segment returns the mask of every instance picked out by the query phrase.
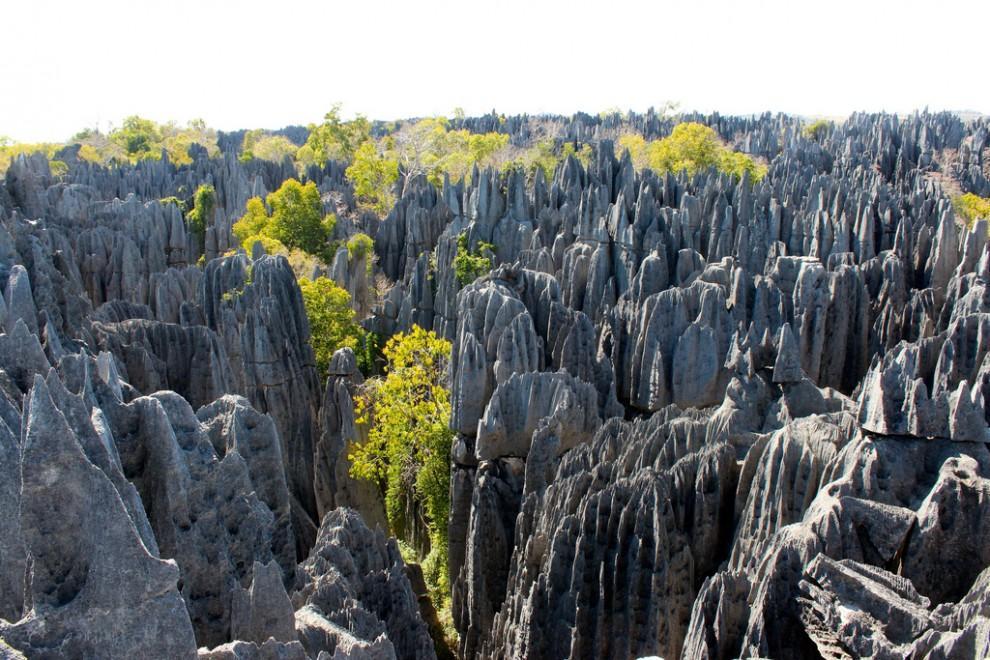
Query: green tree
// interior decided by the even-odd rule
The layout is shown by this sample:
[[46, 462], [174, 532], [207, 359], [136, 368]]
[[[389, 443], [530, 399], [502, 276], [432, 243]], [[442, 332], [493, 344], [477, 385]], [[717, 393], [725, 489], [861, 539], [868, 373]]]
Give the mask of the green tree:
[[159, 159], [162, 140], [162, 134], [160, 129], [153, 121], [134, 115], [126, 118], [121, 127], [111, 132], [109, 136], [110, 140], [122, 148], [128, 157], [133, 161], [145, 159]]
[[344, 174], [354, 187], [355, 195], [360, 206], [374, 211], [381, 215], [386, 215], [391, 209], [395, 201], [394, 185], [398, 179], [398, 164], [396, 160], [380, 152], [373, 141], [369, 140], [361, 145], [354, 154], [353, 160]]
[[270, 236], [290, 248], [298, 248], [308, 253], [323, 257], [327, 257], [328, 243], [336, 222], [336, 217], [331, 214], [324, 217], [321, 197], [315, 183], [311, 181], [304, 185], [295, 179], [287, 179], [278, 190], [268, 195], [266, 201], [272, 209], [270, 229]]
[[325, 116], [323, 123], [318, 125], [312, 124], [308, 127], [310, 132], [303, 150], [299, 155], [300, 160], [309, 161], [304, 164], [313, 164], [322, 165], [329, 160], [350, 161], [361, 145], [371, 139], [371, 124], [362, 114], [350, 121], [343, 121], [340, 116], [341, 105], [336, 103]]
[[354, 310], [350, 306], [350, 296], [346, 290], [336, 285], [332, 280], [325, 277], [320, 277], [313, 280], [303, 278], [298, 281], [310, 327], [311, 343], [313, 347], [317, 365], [321, 378], [326, 379], [333, 354], [340, 348], [349, 347], [354, 351], [358, 360], [358, 365], [364, 373], [370, 373], [374, 343], [373, 337], [356, 322]]
[[432, 184], [441, 186], [445, 173], [455, 180], [469, 176], [475, 163], [481, 167], [497, 164], [500, 154], [506, 150], [509, 138], [507, 134], [492, 132], [481, 134], [472, 134], [467, 129], [450, 130], [448, 121], [444, 116], [423, 119], [404, 127], [395, 137], [395, 150], [398, 158], [407, 174], [425, 174]]
[[479, 241], [477, 250], [473, 252], [469, 249], [468, 232], [462, 232], [457, 239], [457, 252], [453, 261], [455, 276], [461, 287], [490, 272], [492, 265], [492, 256], [494, 252], [494, 245], [483, 241]]
[[369, 276], [373, 273], [374, 265], [374, 242], [369, 236], [363, 233], [357, 233], [350, 238], [347, 242], [348, 255], [350, 260], [365, 258], [367, 272]]
[[384, 379], [370, 381], [368, 401], [362, 400], [358, 407], [358, 423], [371, 423], [367, 441], [353, 446], [350, 455], [352, 476], [375, 482], [384, 494], [389, 522], [395, 534], [410, 542], [410, 521], [406, 520], [407, 503], [410, 499], [422, 508], [429, 531], [430, 551], [425, 562], [427, 576], [438, 593], [449, 597], [449, 581], [446, 574], [447, 522], [449, 511], [449, 456], [453, 438], [449, 425], [451, 406], [446, 382], [451, 343], [434, 334], [415, 325], [410, 332], [396, 334], [385, 344], [384, 355], [387, 362]]
[[734, 151], [723, 144], [714, 130], [702, 124], [694, 122], [685, 122], [675, 126], [671, 134], [661, 140], [647, 141], [637, 134], [622, 135], [619, 140], [619, 148], [628, 150], [635, 166], [648, 167], [658, 173], [686, 171], [691, 176], [714, 167], [718, 170], [739, 178], [748, 173], [752, 181], [760, 180], [766, 174], [767, 168], [756, 161], [749, 155]]
[[194, 143], [203, 146], [211, 157], [219, 155], [216, 130], [208, 127], [202, 119], [191, 120], [183, 127], [174, 122], [158, 125], [154, 121], [134, 115], [126, 118], [121, 127], [112, 131], [105, 138], [96, 130], [88, 129], [77, 134], [71, 142], [91, 146], [97, 151], [104, 163], [126, 159], [133, 163], [142, 160], [158, 160], [163, 150], [167, 152], [170, 162], [178, 166], [192, 164], [192, 159], [187, 152]]
[[185, 127], [180, 127], [174, 122], [169, 122], [159, 128], [162, 135], [161, 148], [165, 149], [171, 162], [178, 166], [191, 164], [193, 161], [188, 152], [190, 147], [194, 144], [198, 144], [206, 149], [210, 157], [217, 157], [219, 153], [219, 148], [217, 144], [217, 134], [215, 130], [207, 126], [203, 119], [193, 119], [187, 123]]
[[203, 251], [206, 229], [213, 216], [216, 206], [216, 195], [215, 188], [208, 184], [202, 184], [196, 190], [193, 201], [193, 208], [186, 214], [187, 227], [197, 239], [201, 253]]
[[803, 132], [804, 135], [811, 140], [820, 141], [831, 131], [833, 125], [830, 121], [823, 119], [819, 119], [804, 127]]
[[953, 205], [956, 211], [962, 218], [968, 226], [972, 227], [977, 220], [984, 219], [990, 220], [990, 198], [983, 198], [973, 193], [967, 193], [953, 198]]
[[651, 168], [658, 172], [679, 172], [685, 169], [691, 175], [718, 165], [721, 146], [717, 135], [714, 130], [700, 123], [688, 122], [676, 125], [670, 136], [652, 143], [648, 147], [648, 161]]
[[261, 199], [256, 197], [249, 200], [245, 213], [233, 227], [233, 232], [245, 250], [249, 250], [254, 243], [262, 239], [267, 251], [283, 247], [289, 250], [297, 249], [326, 261], [332, 257], [330, 238], [335, 228], [336, 218], [333, 214], [323, 216], [322, 203], [319, 191], [313, 181], [304, 185], [294, 179], [287, 179], [279, 189], [266, 197], [266, 201], [271, 210], [270, 215]]
[[262, 130], [253, 130], [246, 133], [243, 139], [240, 160], [247, 161], [255, 158], [280, 163], [287, 157], [294, 159], [298, 151], [298, 147], [285, 136], [277, 135], [266, 135]]

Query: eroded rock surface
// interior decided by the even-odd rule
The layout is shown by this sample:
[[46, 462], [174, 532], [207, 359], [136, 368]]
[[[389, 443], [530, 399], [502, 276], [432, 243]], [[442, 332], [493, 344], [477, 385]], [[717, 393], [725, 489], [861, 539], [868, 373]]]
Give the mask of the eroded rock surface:
[[[57, 177], [40, 154], [14, 161], [0, 191], [0, 657], [287, 659], [435, 657], [434, 645], [375, 487], [350, 477], [347, 448], [366, 433], [353, 419], [363, 380], [350, 349], [337, 351], [324, 384], [317, 372], [297, 276], [327, 275], [349, 291], [360, 320], [383, 339], [418, 324], [452, 341], [449, 554], [452, 617], [462, 658], [968, 658], [990, 656], [990, 251], [985, 220], [964, 227], [941, 183], [948, 176], [967, 193], [990, 194], [986, 161], [990, 123], [947, 114], [853, 115], [811, 140], [793, 117], [662, 116], [652, 112], [624, 116], [457, 118], [455, 128], [503, 131], [515, 147], [528, 147], [552, 125], [557, 147], [592, 145], [547, 173], [474, 168], [469, 178], [433, 185], [421, 174], [402, 179], [394, 208], [382, 219], [358, 208], [342, 162], [308, 167], [342, 242], [360, 230], [373, 238], [375, 254], [354, 259], [340, 242], [330, 262], [298, 274], [285, 256], [238, 252], [231, 228], [251, 196], [263, 196], [297, 173], [290, 164], [238, 159], [239, 134], [221, 134], [218, 158], [194, 146], [184, 167], [164, 159], [104, 169], [64, 152], [68, 173]], [[706, 123], [727, 143], [767, 164], [764, 178], [639, 171], [611, 140], [628, 131], [663, 138], [680, 119]], [[203, 236], [192, 235], [173, 196], [187, 195], [203, 182], [215, 186], [218, 199]], [[456, 254], [493, 244], [492, 267], [471, 283], [457, 279]]]

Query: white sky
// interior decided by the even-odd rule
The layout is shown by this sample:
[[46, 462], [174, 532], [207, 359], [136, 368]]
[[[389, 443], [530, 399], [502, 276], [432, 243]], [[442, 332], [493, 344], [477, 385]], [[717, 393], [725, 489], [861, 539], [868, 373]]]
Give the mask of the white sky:
[[160, 121], [200, 117], [219, 129], [275, 127], [318, 121], [334, 101], [342, 102], [345, 116], [359, 112], [378, 119], [447, 114], [460, 105], [469, 115], [487, 112], [593, 112], [612, 107], [641, 110], [673, 99], [682, 109], [745, 114], [767, 110], [836, 117], [857, 110], [909, 111], [918, 108], [990, 111], [990, 71], [986, 51], [990, 0], [705, 0], [701, 1], [469, 0], [230, 1], [184, 0], [151, 3], [144, 0], [0, 0], [0, 133], [22, 141], [63, 140], [80, 129], [138, 114]]

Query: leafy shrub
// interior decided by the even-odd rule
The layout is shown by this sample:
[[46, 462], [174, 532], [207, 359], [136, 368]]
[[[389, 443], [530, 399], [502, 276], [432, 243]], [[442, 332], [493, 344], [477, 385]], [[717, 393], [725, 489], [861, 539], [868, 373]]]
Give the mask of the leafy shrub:
[[821, 141], [831, 130], [833, 125], [829, 120], [819, 119], [809, 124], [803, 128], [803, 134], [809, 139], [817, 141]]
[[658, 173], [685, 171], [691, 176], [714, 167], [720, 171], [739, 178], [748, 173], [751, 180], [756, 181], [765, 176], [767, 169], [749, 156], [724, 146], [714, 130], [702, 124], [694, 122], [687, 122], [676, 125], [670, 136], [654, 141], [646, 141], [641, 135], [631, 134], [619, 138], [619, 149], [628, 150], [634, 164], [639, 168], [648, 167]]
[[354, 154], [353, 159], [345, 174], [348, 180], [352, 183], [359, 206], [376, 212], [381, 215], [387, 215], [395, 201], [394, 185], [398, 179], [398, 164], [396, 160], [380, 152], [374, 141], [369, 140], [360, 145]]
[[365, 257], [373, 252], [374, 248], [374, 242], [369, 236], [363, 233], [357, 233], [350, 238], [347, 243], [348, 252], [351, 259], [359, 259]]
[[[322, 379], [326, 379], [330, 363], [334, 352], [341, 348], [348, 347], [354, 351], [358, 360], [358, 365], [364, 373], [369, 373], [374, 350], [374, 339], [355, 321], [355, 312], [350, 306], [350, 294], [327, 277], [319, 277], [314, 280], [303, 278], [298, 281], [310, 327], [311, 343], [313, 347], [318, 370]], [[369, 361], [369, 341], [372, 348], [372, 357]]]
[[186, 210], [186, 203], [182, 200], [175, 196], [170, 196], [159, 200], [159, 204], [166, 205], [173, 204], [178, 207], [179, 211], [184, 214]]
[[360, 114], [352, 121], [343, 121], [340, 116], [340, 105], [336, 103], [325, 116], [323, 124], [317, 125], [313, 124], [309, 125], [309, 134], [305, 145], [297, 151], [297, 158], [303, 166], [312, 164], [323, 165], [329, 160], [350, 161], [361, 146], [371, 139], [370, 122]]
[[366, 258], [366, 269], [369, 276], [373, 273], [374, 267], [374, 242], [367, 234], [361, 233], [357, 233], [350, 238], [347, 242], [348, 255], [351, 260]]
[[477, 250], [473, 252], [469, 250], [468, 235], [466, 231], [457, 236], [457, 252], [453, 261], [455, 276], [460, 285], [464, 286], [472, 282], [476, 279], [490, 272], [493, 264], [491, 257], [483, 254], [487, 252], [490, 256], [494, 251], [494, 245], [479, 240]]
[[350, 456], [352, 476], [374, 482], [384, 494], [390, 526], [397, 535], [409, 541], [404, 519], [406, 503], [410, 498], [422, 507], [428, 527], [431, 548], [424, 565], [432, 587], [444, 591], [449, 597], [449, 582], [446, 573], [447, 523], [449, 512], [449, 455], [454, 433], [449, 429], [450, 405], [447, 374], [451, 343], [415, 325], [410, 332], [396, 334], [385, 344], [384, 355], [387, 363], [384, 379], [369, 380], [368, 394], [358, 405], [358, 423], [370, 424], [367, 442], [352, 445]]
[[990, 220], [990, 198], [983, 198], [973, 193], [967, 193], [953, 198], [953, 205], [956, 211], [964, 220], [968, 226], [972, 227], [977, 220], [984, 219]]
[[187, 213], [186, 218], [187, 225], [191, 233], [197, 238], [201, 249], [205, 238], [206, 228], [213, 216], [216, 205], [216, 192], [214, 186], [207, 184], [202, 184], [196, 190], [193, 200], [193, 208]]
[[68, 165], [64, 161], [58, 160], [52, 160], [49, 162], [50, 172], [53, 177], [61, 177], [66, 175], [69, 170]]
[[267, 251], [275, 252], [282, 248], [289, 250], [298, 249], [326, 261], [333, 256], [329, 240], [335, 228], [336, 218], [333, 214], [323, 215], [322, 201], [315, 183], [309, 182], [304, 185], [294, 179], [287, 179], [279, 189], [266, 197], [267, 205], [272, 209], [270, 214], [259, 197], [251, 198], [247, 204], [245, 214], [233, 226], [233, 233], [245, 250], [250, 250], [255, 242], [263, 240]]

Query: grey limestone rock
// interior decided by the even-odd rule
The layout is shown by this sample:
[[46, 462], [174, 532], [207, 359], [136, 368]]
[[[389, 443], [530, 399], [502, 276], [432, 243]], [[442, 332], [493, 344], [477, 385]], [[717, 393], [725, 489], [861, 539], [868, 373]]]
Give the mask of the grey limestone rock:
[[558, 453], [562, 453], [588, 440], [601, 422], [597, 404], [597, 393], [592, 386], [564, 373], [527, 373], [512, 375], [496, 388], [478, 425], [476, 452], [478, 461], [509, 457], [524, 457], [528, 454], [533, 435], [540, 424], [556, 424], [559, 443]]
[[[544, 140], [565, 157], [552, 173], [476, 167], [468, 177], [433, 186], [422, 173], [399, 177], [395, 206], [383, 220], [358, 208], [342, 162], [306, 167], [344, 241], [359, 230], [374, 238], [375, 260], [356, 259], [344, 248], [318, 269], [349, 290], [361, 323], [383, 339], [419, 324], [452, 341], [449, 560], [453, 617], [463, 657], [871, 657], [968, 658], [988, 656], [987, 479], [990, 474], [990, 256], [985, 223], [958, 224], [944, 181], [985, 197], [990, 122], [946, 113], [856, 114], [809, 138], [799, 117], [649, 113], [455, 118], [451, 128], [504, 134], [515, 150]], [[396, 545], [368, 527], [386, 522], [375, 488], [349, 479], [346, 447], [364, 433], [352, 420], [359, 378], [352, 353], [338, 353], [325, 386], [318, 378], [296, 274], [283, 256], [237, 253], [231, 228], [248, 201], [299, 175], [290, 164], [237, 158], [244, 133], [219, 134], [220, 157], [193, 145], [188, 165], [160, 159], [106, 168], [83, 161], [72, 147], [57, 154], [69, 171], [55, 178], [43, 154], [15, 159], [0, 189], [0, 562], [0, 656], [189, 657], [228, 658], [432, 657], [434, 647]], [[658, 140], [684, 120], [706, 124], [732, 148], [764, 160], [764, 177], [641, 170], [611, 140], [629, 131]], [[217, 203], [202, 238], [189, 232], [177, 204], [204, 182], [215, 186]], [[454, 264], [462, 235], [470, 248], [494, 243], [493, 267], [472, 283], [458, 282]], [[414, 545], [425, 550], [422, 525], [413, 524]], [[306, 129], [279, 131], [298, 145]]]
[[6, 301], [5, 318], [5, 325], [7, 332], [11, 332], [18, 320], [22, 320], [31, 332], [37, 335], [39, 330], [37, 313], [28, 274], [23, 266], [15, 265], [11, 270], [6, 285], [4, 296]]
[[24, 601], [24, 588], [27, 560], [20, 520], [21, 478], [20, 462], [21, 449], [19, 439], [5, 423], [0, 423], [0, 619], [15, 621], [21, 618]]
[[37, 375], [28, 401], [22, 453], [21, 528], [30, 559], [27, 593], [30, 606], [25, 616], [14, 624], [0, 623], [0, 637], [30, 657], [59, 658], [195, 657], [196, 649], [192, 627], [176, 585], [180, 572], [174, 561], [161, 560], [144, 545], [125, 509], [118, 492], [103, 471], [89, 461], [62, 414], [56, 408], [41, 377]]
[[[160, 392], [150, 397], [140, 397], [128, 404], [105, 403], [104, 408], [120, 453], [125, 476], [134, 483], [140, 495], [163, 557], [174, 558], [182, 572], [181, 591], [200, 645], [213, 646], [229, 641], [231, 596], [241, 587], [249, 584], [254, 561], [269, 562], [273, 557], [276, 527], [275, 514], [261, 498], [271, 494], [272, 486], [259, 478], [257, 487], [252, 482], [252, 471], [247, 461], [230, 446], [220, 458], [209, 435], [186, 401], [173, 392]], [[264, 475], [263, 459], [255, 447], [248, 457], [258, 476]], [[281, 561], [286, 564], [285, 512], [283, 503]], [[273, 443], [278, 437], [270, 433], [255, 437]]]
[[315, 538], [317, 514], [313, 479], [320, 390], [313, 353], [309, 341], [309, 328], [295, 276], [284, 257], [267, 256], [253, 263], [243, 254], [210, 261], [200, 283], [199, 297], [207, 326], [219, 336], [234, 375], [232, 390], [245, 396], [258, 411], [271, 415], [278, 430], [293, 513], [292, 521], [298, 555], [304, 555]]
[[345, 506], [359, 511], [368, 524], [388, 527], [381, 496], [374, 485], [364, 481], [354, 479], [350, 474], [350, 462], [348, 458], [351, 443], [363, 440], [355, 424], [353, 397], [357, 387], [363, 381], [353, 351], [346, 347], [335, 352], [329, 367], [329, 374], [320, 411], [320, 424], [321, 434], [315, 449], [315, 468], [314, 485], [316, 493], [318, 512], [321, 516], [338, 507]]
[[114, 354], [121, 367], [120, 372], [130, 384], [146, 395], [167, 389], [178, 393], [195, 407], [203, 406], [231, 391], [234, 378], [223, 346], [217, 334], [203, 326], [188, 326], [141, 319], [131, 319], [118, 323], [93, 325], [92, 332], [99, 350]]
[[[371, 531], [355, 511], [336, 508], [324, 517], [316, 543], [310, 555], [298, 568], [292, 598], [296, 613], [296, 632], [311, 658], [323, 652], [334, 654], [339, 645], [346, 653], [362, 653], [354, 649], [355, 639], [363, 640], [362, 646], [373, 653], [382, 654], [390, 647], [396, 658], [435, 658], [433, 645], [404, 569], [397, 544], [379, 530]], [[370, 657], [392, 657], [387, 654]]]
[[296, 642], [294, 611], [282, 582], [281, 570], [275, 563], [263, 564], [255, 561], [250, 589], [239, 589], [233, 593], [231, 620], [231, 637], [236, 640], [256, 643], [262, 646], [270, 638], [280, 642]]

